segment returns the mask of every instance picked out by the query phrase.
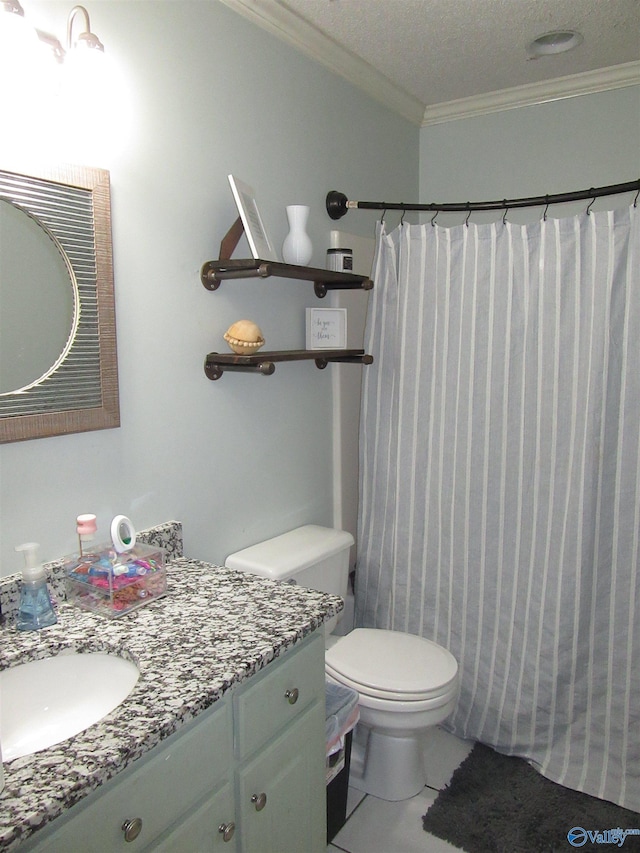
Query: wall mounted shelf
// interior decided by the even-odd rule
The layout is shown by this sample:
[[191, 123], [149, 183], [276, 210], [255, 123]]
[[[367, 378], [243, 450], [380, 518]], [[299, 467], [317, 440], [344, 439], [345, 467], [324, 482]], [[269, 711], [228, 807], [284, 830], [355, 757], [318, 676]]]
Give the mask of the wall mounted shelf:
[[368, 364], [373, 363], [373, 356], [366, 354], [362, 349], [346, 349], [344, 350], [297, 350], [266, 352], [257, 353], [252, 355], [236, 355], [232, 353], [210, 353], [206, 356], [204, 368], [208, 378], [212, 380], [218, 380], [225, 371], [256, 373], [264, 375], [274, 374], [276, 362], [307, 360], [314, 360], [318, 369], [324, 369], [329, 362]]
[[243, 259], [237, 260], [226, 259], [206, 261], [201, 270], [201, 280], [204, 287], [212, 292], [219, 288], [221, 281], [243, 278], [265, 278], [273, 276], [314, 282], [314, 290], [317, 297], [323, 298], [329, 290], [342, 289], [356, 289], [369, 290], [373, 288], [373, 281], [367, 277], [348, 273], [341, 273], [319, 268], [308, 267], [260, 259]]
[[[373, 281], [365, 276], [260, 259], [246, 259], [232, 260], [231, 256], [243, 232], [243, 225], [239, 217], [231, 227], [221, 243], [219, 259], [205, 262], [201, 269], [201, 280], [204, 287], [211, 291], [216, 291], [223, 280], [254, 278], [266, 278], [272, 276], [313, 282], [316, 296], [322, 299], [329, 290], [343, 289], [361, 289], [366, 291], [373, 289]], [[321, 350], [296, 350], [261, 352], [250, 355], [237, 355], [233, 353], [209, 353], [205, 359], [204, 369], [207, 377], [212, 380], [218, 380], [225, 371], [256, 373], [269, 376], [274, 373], [276, 362], [308, 360], [314, 360], [318, 369], [324, 369], [329, 362], [367, 364], [373, 363], [373, 357], [360, 349], [325, 349]]]

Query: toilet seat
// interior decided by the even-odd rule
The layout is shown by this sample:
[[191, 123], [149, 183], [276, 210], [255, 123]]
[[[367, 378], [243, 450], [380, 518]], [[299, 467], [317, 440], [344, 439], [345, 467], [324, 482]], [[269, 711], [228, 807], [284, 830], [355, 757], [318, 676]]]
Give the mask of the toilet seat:
[[444, 701], [457, 690], [458, 665], [456, 659], [448, 650], [425, 638], [402, 632], [379, 629], [367, 629], [359, 628], [346, 635], [325, 652], [325, 668], [328, 675], [337, 681], [353, 688], [362, 696], [367, 696], [373, 699], [432, 704], [431, 700]]
[[367, 707], [382, 710], [402, 712], [420, 712], [434, 709], [446, 704], [456, 698], [458, 690], [457, 682], [452, 683], [447, 689], [424, 698], [415, 699], [415, 698], [408, 699], [401, 694], [387, 691], [386, 695], [380, 695], [384, 691], [374, 691], [343, 676], [336, 676], [329, 668], [325, 668], [325, 673], [328, 678], [344, 686], [349, 687], [358, 692], [360, 698], [359, 705]]
[[[379, 711], [385, 711], [400, 715], [407, 713], [414, 714], [437, 709], [455, 700], [457, 696], [458, 688], [457, 683], [452, 685], [446, 692], [424, 699], [417, 699], [406, 700], [398, 694], [393, 694], [387, 697], [373, 696], [356, 683], [342, 677], [338, 683], [356, 690], [359, 695], [359, 705], [360, 709], [367, 708]], [[336, 679], [328, 670], [326, 674], [331, 681]]]

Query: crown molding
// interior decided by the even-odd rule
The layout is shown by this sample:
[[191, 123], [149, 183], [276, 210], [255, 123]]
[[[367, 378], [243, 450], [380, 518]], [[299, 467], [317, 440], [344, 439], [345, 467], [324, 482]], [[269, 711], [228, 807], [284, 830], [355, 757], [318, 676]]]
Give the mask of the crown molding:
[[419, 127], [424, 119], [424, 103], [397, 86], [365, 61], [346, 50], [297, 15], [273, 0], [220, 0], [227, 6], [259, 26], [286, 41], [308, 56], [363, 90], [373, 98]]
[[640, 60], [611, 67], [498, 91], [426, 107], [422, 123], [422, 127], [458, 119], [483, 115], [520, 107], [534, 105], [572, 97], [636, 85], [640, 85]]
[[220, 0], [227, 6], [262, 28], [278, 37], [358, 87], [376, 100], [417, 126], [425, 126], [583, 95], [640, 84], [640, 61], [632, 62], [597, 70], [428, 106], [399, 87], [365, 61], [346, 50], [313, 26], [275, 0]]

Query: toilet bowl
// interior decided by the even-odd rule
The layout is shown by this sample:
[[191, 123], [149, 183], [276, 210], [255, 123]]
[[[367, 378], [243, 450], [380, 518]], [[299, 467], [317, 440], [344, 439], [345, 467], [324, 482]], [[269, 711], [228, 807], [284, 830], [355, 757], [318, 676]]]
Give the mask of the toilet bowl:
[[[357, 628], [342, 636], [326, 633], [325, 669], [327, 678], [356, 690], [359, 695], [360, 720], [356, 732], [350, 782], [354, 787], [386, 800], [404, 800], [418, 793], [426, 783], [422, 743], [428, 729], [444, 721], [454, 709], [458, 691], [458, 665], [453, 655], [446, 649], [427, 639], [407, 633], [375, 628]], [[307, 525], [230, 555], [224, 563], [227, 567], [346, 597], [349, 566], [349, 553], [354, 541], [350, 533], [314, 525]], [[329, 631], [339, 632], [339, 620], [335, 616], [329, 623]]]
[[454, 709], [458, 691], [458, 667], [455, 658], [446, 649], [427, 639], [406, 633], [387, 630], [358, 628], [330, 645], [325, 654], [325, 670], [328, 677], [357, 691], [359, 695], [360, 727], [367, 730], [357, 738], [350, 782], [355, 787], [385, 800], [402, 800], [416, 795], [425, 785], [422, 742], [425, 731], [444, 721]]

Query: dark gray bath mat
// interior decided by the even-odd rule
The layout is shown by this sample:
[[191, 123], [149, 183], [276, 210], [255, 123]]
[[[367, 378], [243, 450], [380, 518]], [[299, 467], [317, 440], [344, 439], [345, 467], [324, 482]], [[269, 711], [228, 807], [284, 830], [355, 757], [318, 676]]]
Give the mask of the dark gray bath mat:
[[[523, 759], [505, 756], [481, 744], [476, 744], [468, 757], [454, 773], [448, 787], [442, 791], [423, 819], [423, 826], [426, 831], [469, 853], [555, 853], [571, 851], [640, 851], [640, 835], [627, 835], [622, 844], [613, 835], [589, 836], [590, 832], [601, 832], [619, 828], [640, 830], [640, 815], [615, 805], [563, 787], [543, 777]], [[571, 844], [567, 834], [575, 828]]]

